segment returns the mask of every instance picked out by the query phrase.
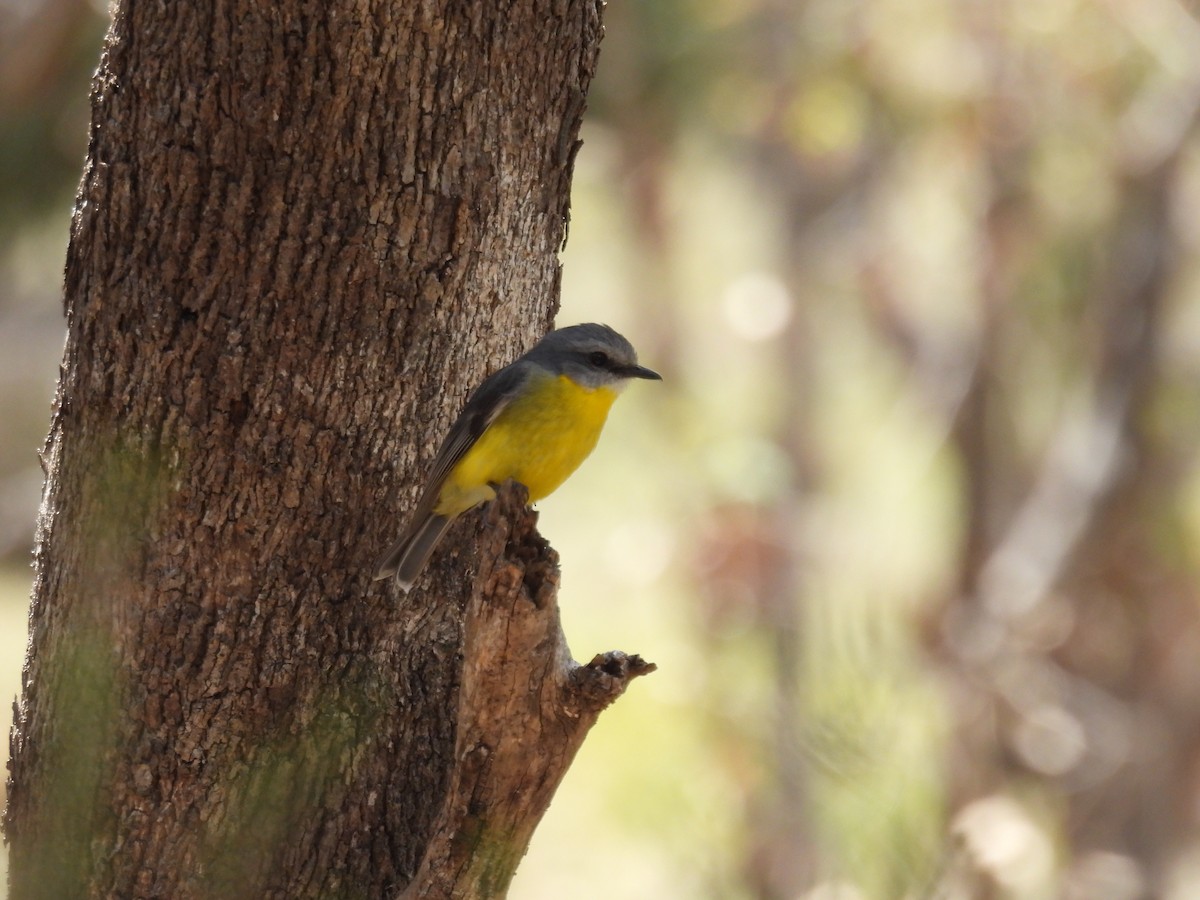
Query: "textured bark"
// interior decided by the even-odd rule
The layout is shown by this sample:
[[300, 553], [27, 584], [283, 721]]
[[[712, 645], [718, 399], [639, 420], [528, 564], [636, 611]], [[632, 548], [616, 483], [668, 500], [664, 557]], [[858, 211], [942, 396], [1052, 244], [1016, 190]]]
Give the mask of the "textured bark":
[[151, 4], [119, 3], [94, 87], [92, 136], [68, 251], [65, 292], [68, 338], [45, 459], [47, 474], [31, 614], [31, 643], [13, 735], [6, 834], [11, 846], [11, 897], [387, 897], [501, 896], [545, 804], [594, 718], [646, 664], [614, 654], [581, 668], [572, 663], [557, 625], [555, 559], [514, 496], [457, 524], [421, 588], [404, 599], [370, 580], [372, 559], [396, 535], [438, 441], [472, 385], [543, 332], [556, 308], [572, 161], [601, 29], [596, 0], [495, 4], [345, 2]]
[[463, 681], [458, 703], [458, 724], [453, 781], [420, 870], [404, 896], [406, 900], [452, 896], [492, 897], [502, 894], [558, 784], [598, 714], [624, 691], [629, 679], [653, 670], [654, 665], [616, 651], [596, 656], [586, 667], [573, 662], [561, 631], [555, 598], [558, 582], [557, 557], [535, 531], [536, 514], [524, 508], [524, 488], [508, 489], [487, 511], [485, 559], [493, 562], [480, 568], [466, 615]]

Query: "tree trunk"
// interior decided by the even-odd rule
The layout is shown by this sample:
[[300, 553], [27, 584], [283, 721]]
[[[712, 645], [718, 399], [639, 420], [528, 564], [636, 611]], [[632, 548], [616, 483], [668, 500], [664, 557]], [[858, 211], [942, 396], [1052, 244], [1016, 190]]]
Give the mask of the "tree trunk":
[[67, 346], [44, 460], [47, 477], [38, 537], [29, 652], [14, 730], [6, 825], [12, 898], [501, 897], [536, 823], [596, 714], [648, 665], [614, 652], [583, 668], [572, 662], [557, 622], [555, 555], [538, 536], [518, 488], [456, 525], [423, 585], [405, 598], [370, 580], [373, 558], [396, 536], [438, 442], [473, 384], [534, 340], [553, 319], [578, 128], [601, 34], [598, 0], [498, 4], [322, 2], [157, 4], [119, 3], [94, 86], [91, 140], [66, 265]]

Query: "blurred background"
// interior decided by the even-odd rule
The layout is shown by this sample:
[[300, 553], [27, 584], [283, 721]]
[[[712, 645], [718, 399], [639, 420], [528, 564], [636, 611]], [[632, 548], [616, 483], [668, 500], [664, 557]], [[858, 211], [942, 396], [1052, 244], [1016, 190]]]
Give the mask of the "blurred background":
[[[1200, 898], [1200, 22], [1195, 4], [1169, 0], [620, 0], [612, 4], [577, 171], [560, 324], [601, 319], [627, 334], [666, 383], [634, 385], [614, 411], [606, 437], [581, 474], [542, 504], [542, 529], [563, 555], [563, 624], [577, 658], [619, 647], [660, 665], [599, 721], [538, 832], [511, 892], [519, 900], [1014, 898]], [[86, 149], [87, 89], [104, 28], [104, 9], [78, 0], [0, 0], [0, 699], [15, 696], [24, 644], [32, 530], [41, 478], [38, 462], [63, 336], [60, 291], [71, 201]]]

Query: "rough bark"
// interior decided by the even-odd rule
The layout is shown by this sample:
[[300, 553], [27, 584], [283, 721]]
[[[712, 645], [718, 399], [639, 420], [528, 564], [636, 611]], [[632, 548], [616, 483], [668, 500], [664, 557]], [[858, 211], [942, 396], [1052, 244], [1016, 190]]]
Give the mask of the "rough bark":
[[94, 86], [92, 132], [66, 266], [67, 339], [57, 402], [44, 454], [47, 477], [37, 545], [30, 646], [14, 730], [6, 823], [13, 900], [32, 897], [482, 897], [502, 895], [537, 820], [596, 714], [647, 666], [614, 653], [582, 668], [572, 663], [557, 623], [555, 559], [514, 495], [457, 524], [422, 588], [403, 598], [370, 581], [372, 559], [395, 534], [439, 439], [473, 383], [531, 342], [551, 322], [577, 133], [601, 31], [596, 0], [491, 4], [348, 2], [119, 3]]

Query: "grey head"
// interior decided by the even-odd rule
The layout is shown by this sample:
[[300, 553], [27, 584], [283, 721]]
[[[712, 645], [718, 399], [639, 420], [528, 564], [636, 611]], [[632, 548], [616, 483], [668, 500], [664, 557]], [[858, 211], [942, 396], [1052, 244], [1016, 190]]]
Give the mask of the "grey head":
[[549, 333], [525, 355], [524, 359], [537, 364], [557, 375], [565, 375], [586, 388], [608, 387], [619, 389], [631, 378], [662, 380], [659, 374], [638, 364], [636, 351], [627, 339], [607, 325], [587, 323], [560, 328]]

